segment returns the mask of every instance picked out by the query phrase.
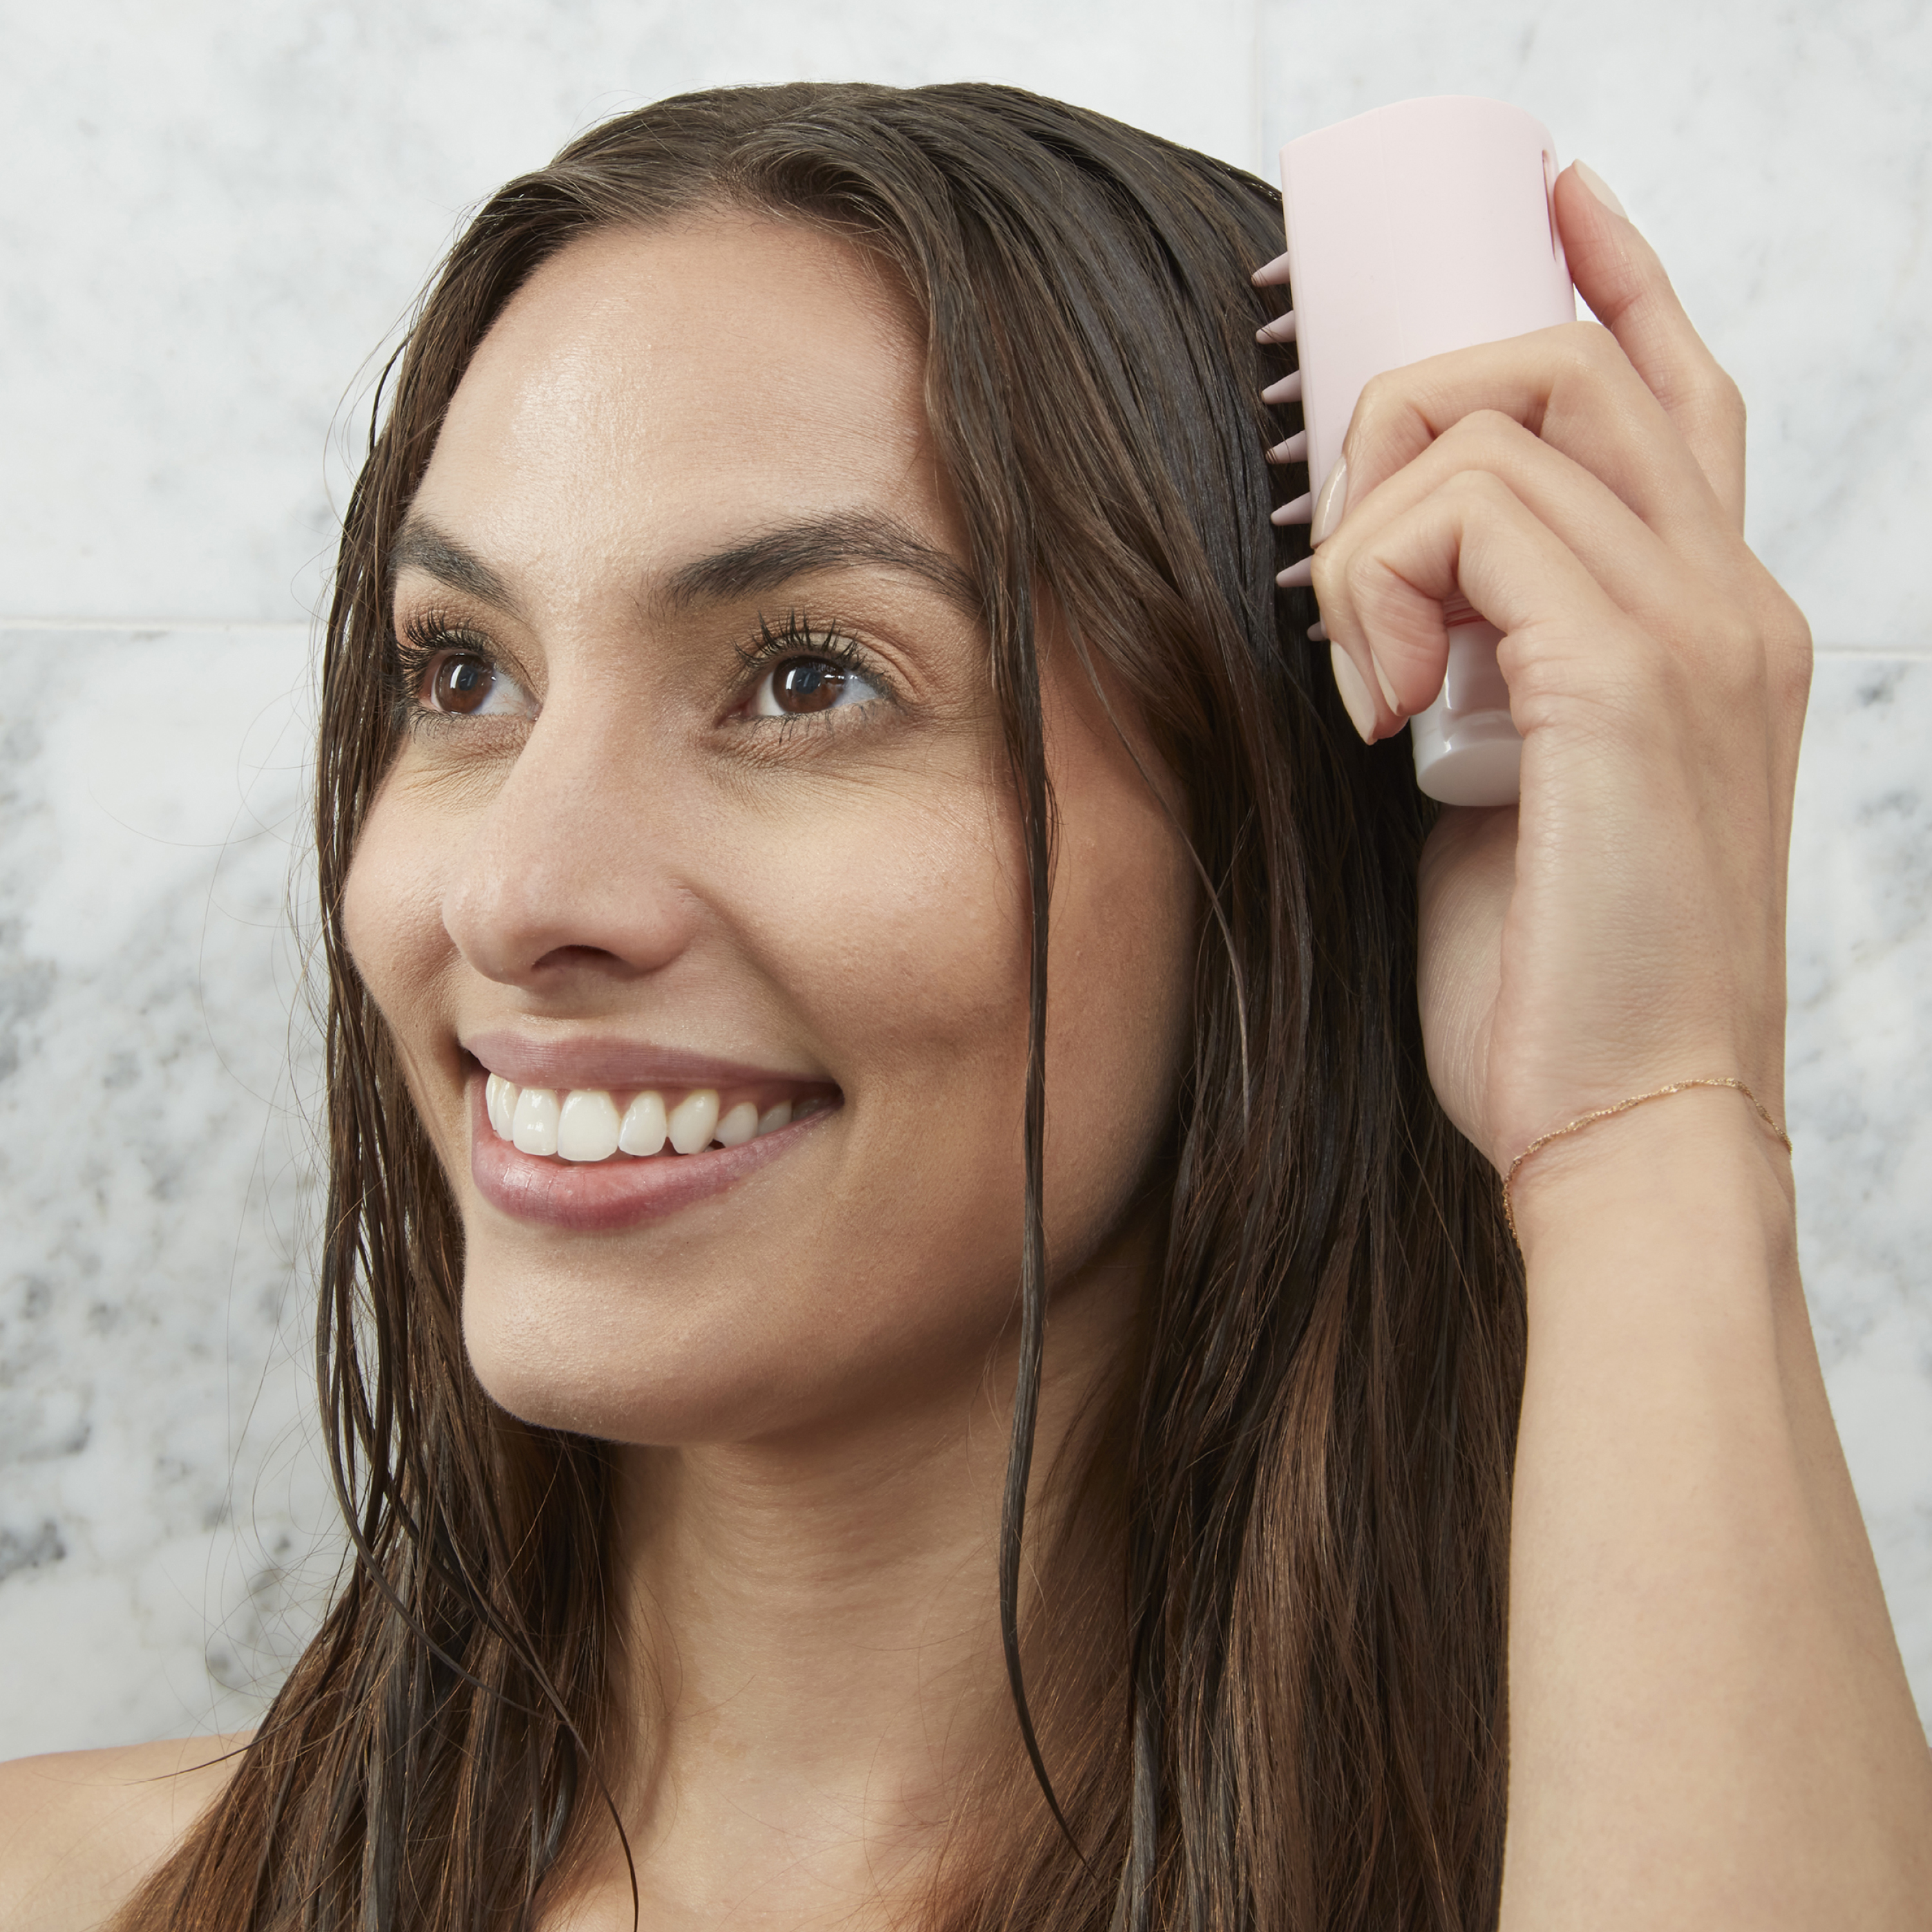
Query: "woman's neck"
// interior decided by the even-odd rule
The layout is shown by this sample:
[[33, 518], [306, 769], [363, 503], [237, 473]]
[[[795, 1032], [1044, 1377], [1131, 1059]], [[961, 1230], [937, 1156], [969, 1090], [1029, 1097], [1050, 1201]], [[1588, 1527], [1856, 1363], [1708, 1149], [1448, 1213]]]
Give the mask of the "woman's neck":
[[[996, 1576], [1016, 1352], [1009, 1344], [975, 1372], [840, 1414], [836, 1424], [751, 1442], [621, 1451], [614, 1546], [621, 1610], [615, 1779], [651, 1922], [784, 1925], [897, 1916], [929, 1876], [967, 1780], [1013, 1751], [1016, 1728], [1000, 1638]], [[1136, 1279], [1118, 1252], [1056, 1292], [1040, 1414], [1027, 1541], [1029, 1580], [1058, 1532], [1054, 1502], [1076, 1486], [1129, 1342]], [[627, 1923], [629, 1884], [614, 1842], [599, 1877], [620, 1885]]]

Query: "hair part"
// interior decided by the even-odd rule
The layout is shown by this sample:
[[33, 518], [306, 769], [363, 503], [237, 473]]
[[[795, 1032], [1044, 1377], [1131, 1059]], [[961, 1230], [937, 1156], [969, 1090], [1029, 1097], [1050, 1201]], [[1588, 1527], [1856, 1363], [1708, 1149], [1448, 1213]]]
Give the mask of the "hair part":
[[[1313, 599], [1273, 584], [1306, 533], [1270, 526], [1268, 509], [1306, 481], [1264, 460], [1299, 414], [1257, 400], [1294, 354], [1253, 340], [1272, 310], [1248, 272], [1277, 248], [1279, 197], [1242, 172], [1087, 112], [998, 86], [794, 86], [683, 95], [607, 122], [490, 199], [454, 247], [400, 352], [347, 513], [326, 642], [316, 811], [327, 972], [330, 1182], [316, 1343], [333, 1464], [354, 1558], [339, 1595], [219, 1799], [122, 1915], [122, 1932], [183, 1924], [260, 1932], [470, 1931], [523, 1924], [598, 1834], [614, 1665], [605, 1548], [612, 1464], [596, 1442], [514, 1421], [480, 1389], [460, 1342], [460, 1222], [342, 932], [339, 909], [357, 836], [393, 751], [386, 561], [470, 358], [516, 290], [576, 237], [731, 208], [817, 225], [889, 262], [925, 321], [927, 412], [968, 536], [1027, 854], [1031, 952], [1021, 1353], [998, 1582], [1019, 1740], [1046, 1798], [988, 1770], [984, 1808], [940, 1861], [926, 1916], [963, 1929], [1476, 1928], [1495, 1919], [1504, 1802], [1504, 1636], [1509, 1486], [1524, 1342], [1521, 1276], [1487, 1166], [1446, 1122], [1427, 1082], [1415, 1002], [1416, 864], [1431, 819], [1401, 746], [1361, 746], [1306, 634]], [[1042, 1198], [1048, 904], [1054, 822], [1041, 721], [1040, 644], [1045, 610], [1074, 652], [1128, 693], [1181, 790], [1207, 905], [1139, 1377], [1068, 1486], [1070, 1538], [1102, 1542], [1102, 1562], [1048, 1560], [1046, 1600], [1021, 1613], [1018, 1567], [1049, 1274]]]

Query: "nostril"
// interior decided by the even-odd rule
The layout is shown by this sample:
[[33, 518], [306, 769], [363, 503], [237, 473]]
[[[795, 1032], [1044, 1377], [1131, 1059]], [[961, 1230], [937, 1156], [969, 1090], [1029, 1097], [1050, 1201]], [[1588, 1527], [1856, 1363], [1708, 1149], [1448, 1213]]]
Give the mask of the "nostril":
[[538, 972], [551, 970], [622, 968], [625, 962], [614, 952], [607, 949], [572, 944], [552, 949], [535, 962], [532, 970]]

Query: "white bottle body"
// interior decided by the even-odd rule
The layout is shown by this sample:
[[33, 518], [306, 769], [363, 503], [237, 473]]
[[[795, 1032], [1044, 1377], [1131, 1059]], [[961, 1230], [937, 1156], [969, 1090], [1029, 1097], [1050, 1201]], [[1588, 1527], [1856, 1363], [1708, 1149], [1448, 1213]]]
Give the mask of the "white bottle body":
[[[1531, 116], [1503, 102], [1448, 96], [1396, 104], [1300, 138], [1281, 150], [1288, 273], [1294, 304], [1311, 485], [1318, 488], [1335, 463], [1361, 388], [1376, 374], [1433, 356], [1576, 320], [1575, 298], [1551, 204], [1556, 160], [1549, 133]], [[1445, 609], [1450, 654], [1442, 693], [1411, 725], [1418, 782], [1429, 795], [1451, 803], [1500, 805], [1516, 797], [1521, 743], [1509, 719], [1507, 689], [1494, 658], [1500, 634], [1457, 597]]]

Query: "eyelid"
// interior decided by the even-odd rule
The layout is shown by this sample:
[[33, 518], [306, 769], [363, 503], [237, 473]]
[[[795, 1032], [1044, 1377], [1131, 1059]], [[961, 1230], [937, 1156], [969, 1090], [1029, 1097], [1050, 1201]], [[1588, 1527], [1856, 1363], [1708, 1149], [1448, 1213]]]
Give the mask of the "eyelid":
[[762, 612], [758, 616], [756, 640], [738, 649], [744, 675], [740, 686], [740, 704], [748, 699], [756, 685], [774, 666], [788, 657], [818, 656], [862, 676], [886, 698], [897, 698], [898, 692], [893, 676], [856, 638], [836, 623], [816, 621], [800, 609], [788, 612], [782, 626], [776, 627]]
[[[466, 718], [466, 714], [445, 712], [422, 701], [423, 682], [438, 659], [448, 656], [472, 658], [486, 664], [516, 692], [528, 710], [521, 715], [532, 718], [541, 708], [528, 680], [511, 655], [496, 646], [488, 634], [458, 616], [433, 605], [412, 612], [404, 624], [392, 626], [391, 658], [396, 684], [395, 701], [403, 722], [414, 724], [424, 721]], [[473, 714], [478, 722], [496, 722], [486, 714]]]

